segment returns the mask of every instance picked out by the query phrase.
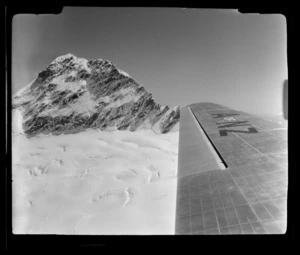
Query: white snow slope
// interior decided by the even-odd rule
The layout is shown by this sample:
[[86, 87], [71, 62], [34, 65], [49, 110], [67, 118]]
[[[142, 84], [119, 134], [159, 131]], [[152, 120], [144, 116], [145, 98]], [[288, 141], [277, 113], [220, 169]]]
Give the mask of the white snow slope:
[[140, 130], [135, 132], [125, 131], [110, 131], [89, 130], [75, 134], [54, 136], [40, 135], [29, 139], [18, 132], [13, 137], [13, 234], [78, 234], [82, 235], [131, 234], [137, 235], [162, 234], [174, 234], [175, 228], [175, 217], [177, 178], [178, 131], [165, 134], [156, 134], [151, 130]]

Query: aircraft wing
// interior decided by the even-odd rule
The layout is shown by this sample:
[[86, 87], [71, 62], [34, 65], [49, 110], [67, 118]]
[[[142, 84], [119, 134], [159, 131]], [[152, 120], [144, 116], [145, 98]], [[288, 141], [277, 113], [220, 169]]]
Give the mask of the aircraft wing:
[[287, 126], [279, 123], [265, 120], [212, 103], [198, 103], [181, 108], [180, 119], [177, 196], [175, 234], [197, 234], [201, 235], [214, 234], [282, 234], [286, 232], [287, 220], [287, 188], [288, 184], [287, 137]]

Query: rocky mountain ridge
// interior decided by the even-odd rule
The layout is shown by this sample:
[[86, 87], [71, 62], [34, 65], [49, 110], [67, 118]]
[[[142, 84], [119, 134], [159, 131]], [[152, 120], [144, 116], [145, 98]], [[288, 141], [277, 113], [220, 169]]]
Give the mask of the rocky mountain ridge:
[[37, 134], [52, 134], [56, 135], [81, 132], [89, 128], [98, 128], [101, 130], [127, 130], [134, 131], [143, 128], [148, 128], [153, 130], [158, 133], [166, 133], [175, 129], [179, 121], [180, 113], [178, 106], [172, 108], [156, 103], [151, 93], [133, 79], [125, 72], [120, 70], [110, 61], [100, 59], [90, 60], [79, 58], [71, 54], [67, 54], [57, 58], [44, 70], [40, 72], [35, 80], [19, 91], [13, 96], [12, 105], [13, 112], [18, 112], [17, 116], [18, 130], [22, 127], [23, 132], [28, 136], [33, 136]]

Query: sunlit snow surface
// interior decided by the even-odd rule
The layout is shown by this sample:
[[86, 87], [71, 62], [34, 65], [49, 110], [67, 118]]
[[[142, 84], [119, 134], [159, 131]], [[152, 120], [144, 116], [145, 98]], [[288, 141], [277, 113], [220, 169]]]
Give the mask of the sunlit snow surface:
[[13, 233], [18, 234], [79, 234], [83, 235], [122, 234], [174, 234], [175, 226], [176, 184], [178, 148], [178, 131], [165, 134], [155, 134], [150, 130], [140, 130], [135, 132], [125, 131], [110, 131], [89, 130], [76, 134], [53, 136], [38, 136], [28, 139], [23, 134], [13, 135]]

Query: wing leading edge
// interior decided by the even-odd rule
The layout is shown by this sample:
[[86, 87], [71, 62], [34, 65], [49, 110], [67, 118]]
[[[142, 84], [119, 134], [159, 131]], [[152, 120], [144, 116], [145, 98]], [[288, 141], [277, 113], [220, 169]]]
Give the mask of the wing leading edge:
[[179, 147], [177, 197], [175, 234], [285, 234], [287, 223], [287, 135], [286, 128], [279, 124], [257, 118], [248, 114], [211, 103], [200, 103], [181, 108]]

